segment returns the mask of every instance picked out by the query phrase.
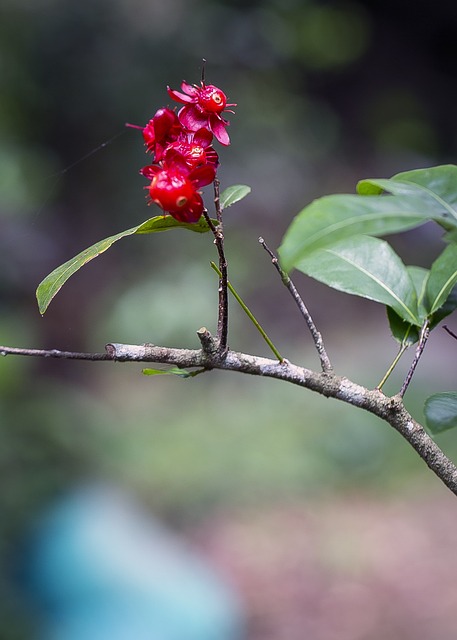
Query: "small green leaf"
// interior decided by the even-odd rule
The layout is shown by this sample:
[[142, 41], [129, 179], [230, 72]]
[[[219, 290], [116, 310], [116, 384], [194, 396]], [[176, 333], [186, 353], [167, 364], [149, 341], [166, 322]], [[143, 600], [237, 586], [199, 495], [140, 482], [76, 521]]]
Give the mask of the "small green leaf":
[[372, 237], [362, 236], [354, 236], [333, 244], [326, 248], [315, 251], [300, 261], [295, 267], [308, 275], [338, 290], [376, 301], [391, 307], [402, 319], [411, 324], [421, 326], [421, 321], [418, 315], [416, 290], [408, 271], [400, 259], [387, 242]]
[[418, 317], [422, 326], [428, 314], [428, 310], [425, 305], [425, 295], [428, 278], [430, 273], [428, 269], [416, 266], [407, 266], [406, 268], [413, 283], [416, 293], [418, 304]]
[[417, 326], [409, 323], [404, 320], [390, 307], [386, 307], [388, 322], [393, 337], [399, 344], [408, 346], [409, 347], [418, 342], [420, 330]]
[[[94, 244], [51, 272], [39, 285], [36, 292], [40, 313], [44, 314], [52, 300], [68, 279], [83, 266], [110, 248], [114, 243], [123, 238], [135, 234], [145, 234], [161, 232], [177, 228], [184, 228], [196, 232], [203, 233], [209, 231], [208, 225], [203, 215], [197, 223], [192, 224], [177, 221], [173, 217], [161, 215], [152, 218], [134, 227], [109, 237]], [[213, 224], [218, 225], [217, 221], [213, 219]]]
[[453, 244], [447, 246], [431, 267], [430, 274], [427, 284], [426, 293], [429, 309], [431, 314], [435, 313], [447, 300], [451, 291], [457, 282], [457, 245]]
[[221, 193], [220, 197], [220, 201], [221, 209], [223, 210], [232, 205], [246, 197], [251, 191], [251, 187], [244, 185], [234, 185], [227, 188]]
[[195, 373], [194, 372], [190, 372], [184, 369], [181, 369], [177, 367], [173, 367], [166, 370], [159, 369], [155, 369], [147, 368], [142, 370], [143, 374], [148, 376], [163, 375], [175, 375], [184, 378], [194, 377]]
[[[387, 313], [390, 329], [395, 340], [404, 345], [410, 346], [418, 342], [420, 331], [418, 327], [404, 320], [391, 308], [387, 307]], [[423, 302], [425, 294], [425, 289], [429, 271], [426, 269], [414, 266], [407, 266], [406, 268], [410, 276], [415, 289], [418, 303], [418, 318], [422, 324], [428, 315]]]
[[437, 434], [450, 429], [457, 427], [457, 392], [443, 392], [432, 395], [427, 399], [424, 406], [424, 412], [426, 419], [426, 423], [428, 427], [433, 434]]

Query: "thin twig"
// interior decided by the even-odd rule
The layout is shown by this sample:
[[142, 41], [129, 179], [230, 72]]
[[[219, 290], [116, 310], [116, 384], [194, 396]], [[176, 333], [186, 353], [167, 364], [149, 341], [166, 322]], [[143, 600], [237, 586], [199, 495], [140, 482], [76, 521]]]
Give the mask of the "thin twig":
[[226, 353], [228, 340], [228, 292], [227, 281], [228, 277], [227, 270], [227, 263], [224, 250], [224, 234], [222, 216], [222, 211], [220, 203], [220, 183], [216, 178], [214, 181], [214, 200], [216, 211], [216, 215], [219, 225], [215, 227], [205, 209], [203, 214], [214, 236], [214, 241], [218, 252], [219, 260], [219, 267], [221, 274], [219, 281], [218, 295], [219, 293], [218, 310], [217, 337], [219, 348], [219, 355], [222, 356]]
[[426, 320], [423, 325], [421, 329], [419, 341], [418, 345], [416, 349], [415, 356], [413, 360], [404, 382], [398, 395], [403, 398], [406, 391], [410, 383], [416, 368], [421, 357], [427, 342], [430, 333], [430, 329], [428, 320]]
[[443, 327], [450, 336], [457, 340], [457, 335], [446, 326], [448, 325], [443, 325]]
[[[250, 310], [234, 288], [230, 281], [227, 281], [228, 288], [239, 304], [254, 325], [279, 361], [282, 362], [284, 359], [279, 352], [263, 328]], [[214, 262], [211, 262], [211, 266], [216, 273], [221, 277], [221, 273], [220, 271]]]
[[94, 361], [113, 360], [113, 358], [108, 352], [102, 353], [77, 352], [54, 349], [47, 350], [45, 349], [31, 349], [0, 346], [0, 356], [15, 355], [38, 357], [71, 360], [83, 360]]
[[333, 367], [327, 354], [323, 341], [322, 335], [317, 329], [309, 312], [294, 284], [286, 272], [282, 269], [276, 256], [266, 244], [263, 238], [259, 236], [259, 242], [271, 258], [272, 263], [278, 272], [283, 283], [289, 291], [297, 305], [306, 323], [311, 334], [320, 359], [322, 371], [325, 373], [329, 373], [333, 371]]

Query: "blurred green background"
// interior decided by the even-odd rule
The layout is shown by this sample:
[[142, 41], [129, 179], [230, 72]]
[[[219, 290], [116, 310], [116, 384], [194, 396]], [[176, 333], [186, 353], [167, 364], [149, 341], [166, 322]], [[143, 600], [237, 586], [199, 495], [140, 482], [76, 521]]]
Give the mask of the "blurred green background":
[[[216, 257], [210, 237], [181, 232], [125, 239], [72, 278], [41, 319], [33, 295], [38, 282], [55, 267], [98, 240], [139, 223], [156, 213], [147, 207], [139, 168], [147, 163], [141, 136], [123, 123], [145, 124], [159, 106], [170, 105], [165, 86], [199, 81], [202, 57], [207, 59], [206, 81], [221, 87], [238, 106], [230, 121], [231, 146], [220, 150], [222, 187], [235, 183], [249, 183], [254, 191], [245, 201], [227, 212], [226, 233], [231, 279], [286, 358], [315, 368], [318, 363], [302, 322], [256, 239], [261, 235], [275, 248], [294, 215], [314, 197], [337, 191], [352, 191], [358, 178], [387, 177], [402, 170], [455, 161], [457, 153], [456, 97], [457, 5], [450, 0], [430, 2], [286, 0], [3, 0], [0, 9], [0, 267], [1, 343], [13, 346], [101, 351], [107, 341], [197, 347], [196, 330], [203, 325], [215, 329], [217, 284], [208, 262]], [[379, 496], [444, 491], [413, 452], [383, 424], [355, 410], [273, 381], [216, 373], [189, 380], [142, 377], [140, 366], [6, 358], [0, 362], [0, 510], [0, 550], [5, 566], [25, 527], [47, 501], [73, 484], [89, 478], [107, 480], [130, 489], [154, 511], [182, 528], [233, 506], [254, 509], [287, 501], [320, 501], [361, 492]], [[396, 353], [381, 307], [341, 295], [297, 274], [296, 282], [325, 338], [337, 370], [368, 386], [376, 385]], [[420, 420], [423, 398], [435, 391], [456, 388], [454, 344], [437, 330], [423, 359], [407, 404]], [[440, 237], [432, 226], [393, 239], [405, 262], [428, 266], [440, 249]], [[0, 577], [0, 614], [1, 638], [30, 637], [17, 620], [22, 605], [5, 572]], [[239, 309], [232, 305], [230, 347], [268, 355], [266, 348]], [[440, 436], [440, 443], [450, 455], [457, 455], [457, 439], [453, 432]], [[408, 365], [408, 357], [386, 391], [396, 392]]]

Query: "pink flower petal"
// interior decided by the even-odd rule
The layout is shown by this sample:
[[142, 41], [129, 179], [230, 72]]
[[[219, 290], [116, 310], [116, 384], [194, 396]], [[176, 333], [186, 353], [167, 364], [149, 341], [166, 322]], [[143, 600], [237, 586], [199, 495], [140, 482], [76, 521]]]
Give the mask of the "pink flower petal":
[[206, 162], [211, 165], [213, 165], [216, 169], [219, 165], [219, 158], [217, 153], [214, 148], [211, 146], [205, 150], [206, 158]]
[[222, 120], [222, 119], [214, 115], [210, 119], [211, 130], [216, 138], [222, 145], [226, 146], [230, 144], [230, 139], [225, 127], [227, 126]]
[[153, 119], [153, 123], [156, 139], [161, 143], [165, 142], [167, 138], [170, 139], [177, 137], [179, 130], [179, 122], [175, 113], [169, 109], [164, 108], [157, 111]]
[[161, 170], [159, 166], [153, 165], [149, 165], [144, 167], [140, 170], [140, 174], [144, 176], [148, 179], [152, 180], [157, 173]]
[[189, 105], [182, 108], [178, 113], [178, 117], [182, 125], [191, 131], [197, 131], [203, 127], [207, 126], [208, 122], [208, 116], [204, 115], [198, 110], [196, 106], [192, 105]]
[[178, 102], [185, 103], [185, 104], [194, 102], [196, 100], [195, 99], [189, 96], [177, 91], [173, 90], [169, 87], [167, 87], [167, 91], [170, 97], [174, 100]]
[[216, 173], [214, 166], [207, 164], [192, 170], [189, 175], [189, 179], [191, 180], [192, 184], [196, 186], [197, 188], [205, 186], [209, 184], [214, 180]]
[[196, 132], [193, 138], [194, 142], [198, 144], [204, 148], [208, 147], [211, 143], [213, 138], [213, 134], [207, 128], [203, 127]]
[[167, 168], [174, 170], [175, 173], [179, 173], [185, 176], [188, 175], [190, 170], [187, 163], [185, 158], [180, 152], [173, 148], [168, 148], [165, 152], [164, 156], [165, 162]]
[[192, 85], [191, 85], [185, 81], [184, 80], [181, 84], [181, 89], [187, 94], [194, 97], [198, 96], [199, 90], [198, 88]]

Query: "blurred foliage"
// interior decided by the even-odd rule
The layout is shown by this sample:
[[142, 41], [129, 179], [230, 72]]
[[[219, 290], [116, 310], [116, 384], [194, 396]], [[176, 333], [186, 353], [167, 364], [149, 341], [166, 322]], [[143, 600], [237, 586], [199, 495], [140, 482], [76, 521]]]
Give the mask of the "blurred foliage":
[[[73, 277], [41, 320], [34, 299], [34, 288], [46, 274], [90, 244], [141, 222], [156, 211], [147, 210], [139, 168], [146, 162], [141, 137], [123, 123], [145, 124], [158, 107], [169, 103], [165, 87], [199, 81], [202, 57], [207, 58], [206, 79], [222, 87], [238, 106], [230, 130], [232, 146], [221, 151], [221, 186], [242, 182], [252, 185], [253, 194], [227, 215], [227, 246], [233, 283], [279, 347], [289, 358], [313, 364], [315, 357], [302, 347], [303, 326], [256, 241], [259, 234], [276, 247], [294, 214], [315, 196], [338, 190], [350, 190], [359, 177], [392, 175], [396, 171], [456, 160], [457, 132], [454, 115], [457, 5], [447, 0], [399, 4], [391, 0], [347, 1], [295, 0], [4, 0], [0, 9], [0, 69], [3, 85], [0, 106], [0, 270], [1, 342], [14, 345], [101, 350], [108, 340], [196, 346], [195, 329], [215, 326], [216, 280], [208, 265], [215, 252], [208, 238], [182, 232], [127, 240]], [[351, 485], [395, 490], [407, 482], [431, 481], [421, 462], [383, 425], [353, 410], [271, 382], [213, 374], [190, 380], [145, 378], [136, 366], [19, 360], [9, 357], [0, 365], [1, 556], [6, 566], [22, 530], [45, 501], [78, 479], [101, 476], [134, 488], [151, 507], [176, 518], [191, 518], [228, 501], [257, 501], [337, 491]], [[374, 386], [386, 367], [387, 328], [368, 302], [361, 317], [343, 297], [298, 278], [307, 289], [317, 321], [323, 326], [340, 369]], [[20, 603], [5, 574], [0, 579], [0, 636], [22, 638], [17, 612]], [[439, 238], [422, 230], [397, 243], [405, 258], [419, 251], [424, 261], [433, 259]], [[234, 307], [231, 347], [265, 351], [254, 331]], [[428, 365], [441, 373], [432, 380], [438, 391], [449, 377], [438, 357]], [[434, 390], [424, 372], [416, 393], [422, 397]], [[455, 449], [455, 438], [446, 434], [442, 440]], [[332, 308], [340, 308], [338, 325]]]

